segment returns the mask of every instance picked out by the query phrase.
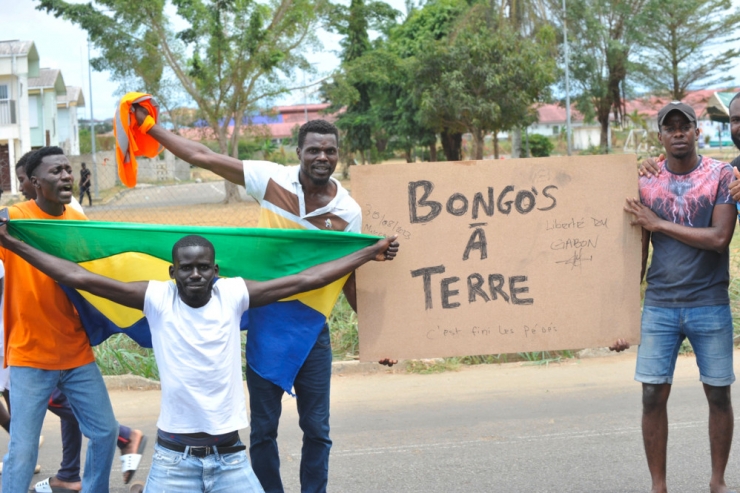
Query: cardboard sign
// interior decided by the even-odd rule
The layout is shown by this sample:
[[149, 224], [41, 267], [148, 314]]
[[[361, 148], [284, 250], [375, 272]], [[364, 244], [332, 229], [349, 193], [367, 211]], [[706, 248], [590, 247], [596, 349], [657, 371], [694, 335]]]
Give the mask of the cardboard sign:
[[351, 193], [363, 209], [363, 233], [399, 236], [400, 253], [392, 263], [369, 263], [357, 272], [357, 286], [361, 360], [442, 357], [610, 346], [619, 336], [631, 343], [639, 343], [641, 243], [641, 229], [629, 225], [631, 217], [622, 210], [627, 197], [639, 197], [635, 155], [611, 155], [487, 161], [400, 164], [352, 167]]

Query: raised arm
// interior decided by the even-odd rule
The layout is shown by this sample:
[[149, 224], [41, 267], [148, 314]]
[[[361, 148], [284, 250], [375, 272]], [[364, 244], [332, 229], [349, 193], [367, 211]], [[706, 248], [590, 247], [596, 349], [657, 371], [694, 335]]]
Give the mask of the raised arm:
[[36, 249], [25, 243], [9, 235], [7, 231], [7, 223], [6, 219], [0, 219], [0, 245], [24, 259], [31, 265], [61, 284], [76, 289], [80, 289], [131, 308], [143, 309], [146, 290], [149, 281], [125, 283], [92, 273], [72, 262], [51, 255]]
[[623, 210], [634, 215], [634, 219], [630, 224], [639, 225], [649, 232], [660, 232], [688, 245], [699, 249], [715, 251], [720, 253], [726, 249], [731, 241], [734, 230], [737, 211], [734, 204], [719, 204], [714, 207], [712, 217], [711, 226], [704, 228], [692, 228], [661, 219], [649, 208], [644, 205], [637, 199], [628, 199]]
[[265, 305], [296, 294], [320, 288], [342, 277], [371, 260], [380, 261], [391, 260], [397, 255], [398, 247], [395, 236], [380, 240], [375, 244], [336, 260], [318, 265], [305, 270], [297, 274], [263, 282], [245, 280], [250, 296], [250, 308]]
[[[213, 172], [229, 181], [238, 185], [244, 185], [243, 162], [235, 158], [214, 152], [204, 145], [177, 135], [158, 125], [154, 125], [147, 133], [179, 158], [193, 165]], [[139, 105], [134, 105], [136, 122], [141, 125], [149, 114], [147, 110]]]

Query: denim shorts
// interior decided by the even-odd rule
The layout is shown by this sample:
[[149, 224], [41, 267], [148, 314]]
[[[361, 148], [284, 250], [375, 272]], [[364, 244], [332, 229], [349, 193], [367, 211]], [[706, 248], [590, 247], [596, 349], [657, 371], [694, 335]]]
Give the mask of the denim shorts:
[[708, 385], [721, 387], [731, 385], [735, 380], [733, 365], [733, 328], [731, 311], [729, 305], [710, 306], [683, 308], [669, 308], [644, 305], [641, 326], [641, 341], [638, 351], [635, 380], [650, 384], [671, 384], [679, 349], [684, 339], [688, 338], [692, 346], [700, 373], [700, 380]]

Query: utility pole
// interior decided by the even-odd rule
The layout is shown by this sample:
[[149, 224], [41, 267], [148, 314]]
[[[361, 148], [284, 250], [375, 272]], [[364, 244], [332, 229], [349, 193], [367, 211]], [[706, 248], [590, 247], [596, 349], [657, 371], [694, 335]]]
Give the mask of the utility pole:
[[98, 173], [96, 155], [96, 139], [93, 112], [93, 98], [92, 85], [90, 61], [90, 40], [88, 37], [88, 65], [89, 87], [90, 115], [91, 143], [92, 168], [93, 178], [93, 190], [95, 199], [99, 199]]
[[308, 120], [307, 101], [307, 99], [306, 80], [305, 75], [305, 69], [303, 72], [303, 81], [304, 109], [304, 113], [305, 121], [307, 124]]
[[564, 46], [565, 70], [565, 81], [566, 103], [566, 127], [567, 149], [567, 154], [568, 156], [572, 155], [572, 139], [571, 116], [571, 110], [569, 88], [569, 53], [567, 37], [567, 27], [566, 0], [563, 0], [563, 24]]

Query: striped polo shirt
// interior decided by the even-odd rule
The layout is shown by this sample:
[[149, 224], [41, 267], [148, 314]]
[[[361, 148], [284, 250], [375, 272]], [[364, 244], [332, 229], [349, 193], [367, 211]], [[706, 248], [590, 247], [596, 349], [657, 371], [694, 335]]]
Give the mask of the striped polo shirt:
[[[259, 375], [290, 393], [296, 376], [316, 342], [349, 275], [322, 288], [298, 295], [264, 306], [249, 309], [246, 315], [248, 319], [248, 332], [246, 354], [249, 366]], [[331, 178], [337, 189], [336, 195], [325, 207], [306, 213], [305, 197], [299, 179], [299, 166], [284, 166], [264, 161], [244, 161], [244, 179], [247, 192], [260, 203], [261, 208], [258, 226], [263, 228], [330, 230], [360, 233], [361, 229], [361, 208], [337, 180]]]
[[285, 166], [265, 161], [244, 161], [244, 177], [246, 192], [260, 203], [261, 209], [258, 227], [285, 229], [315, 229], [354, 232], [361, 233], [361, 208], [336, 179], [330, 178], [337, 188], [336, 196], [326, 206], [306, 214], [305, 198], [299, 179], [300, 166]]

